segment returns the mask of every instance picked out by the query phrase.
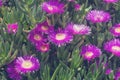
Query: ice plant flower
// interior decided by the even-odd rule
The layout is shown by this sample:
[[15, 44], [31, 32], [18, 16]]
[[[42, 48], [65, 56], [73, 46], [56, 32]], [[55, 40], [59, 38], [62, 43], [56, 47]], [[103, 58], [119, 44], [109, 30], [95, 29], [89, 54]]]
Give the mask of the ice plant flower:
[[59, 46], [57, 47], [59, 47], [66, 44], [66, 43], [70, 43], [73, 39], [73, 35], [69, 34], [69, 31], [60, 29], [56, 31], [52, 31], [49, 35], [48, 34], [50, 42], [54, 43], [55, 44]]
[[7, 29], [8, 33], [14, 33], [15, 34], [17, 32], [18, 28], [18, 23], [13, 23], [11, 24], [7, 24]]
[[114, 80], [119, 80], [120, 78], [120, 71], [117, 71], [115, 74]]
[[16, 69], [19, 73], [23, 73], [24, 75], [24, 73], [33, 72], [39, 70], [40, 66], [39, 60], [35, 57], [33, 56], [22, 56], [24, 57], [19, 57], [16, 59], [16, 63], [15, 67]]
[[91, 28], [90, 27], [83, 24], [77, 24], [69, 23], [66, 28], [66, 29], [72, 33], [73, 34], [88, 35], [91, 33]]
[[44, 53], [45, 52], [49, 51], [50, 48], [48, 47], [51, 46], [47, 43], [39, 43], [37, 44], [36, 45], [36, 49], [39, 51]]
[[50, 25], [46, 22], [48, 21], [43, 21], [45, 22], [39, 23], [37, 24], [35, 28], [39, 31], [43, 33], [44, 33], [48, 34], [53, 28], [53, 26], [48, 26]]
[[109, 68], [110, 69], [106, 69], [105, 74], [108, 75], [113, 72], [113, 70]]
[[19, 75], [19, 73], [15, 67], [15, 59], [14, 61], [8, 64], [7, 67], [6, 72], [7, 70], [8, 76], [8, 77], [12, 79], [13, 80], [22, 80], [22, 77], [20, 73]]
[[0, 7], [3, 5], [3, 1], [1, 0], [0, 1]]
[[74, 4], [75, 11], [79, 11], [80, 9], [80, 4]]
[[43, 38], [42, 32], [41, 34], [38, 30], [34, 29], [33, 30], [32, 29], [28, 35], [28, 40], [32, 42], [34, 44], [36, 44], [40, 42], [44, 41], [44, 36]]
[[115, 36], [120, 36], [120, 24], [117, 24], [112, 27], [110, 29], [111, 34]]
[[115, 3], [119, 1], [120, 0], [103, 0], [104, 2], [109, 3]]
[[50, 0], [47, 2], [43, 2], [42, 5], [42, 10], [48, 13], [49, 14], [54, 14], [59, 13], [60, 14], [64, 12], [64, 9], [65, 5], [64, 4], [59, 2], [58, 0]]
[[90, 44], [88, 45], [82, 46], [81, 50], [80, 55], [82, 55], [83, 58], [89, 61], [95, 58], [100, 56], [101, 54], [101, 50], [97, 47], [94, 45]]
[[88, 13], [86, 16], [86, 19], [92, 22], [93, 23], [107, 22], [109, 21], [111, 17], [109, 13], [101, 10], [92, 10], [89, 12]]
[[109, 52], [110, 52], [116, 56], [120, 57], [120, 40], [118, 39], [113, 39], [109, 41], [108, 40], [105, 44], [104, 42], [104, 49]]

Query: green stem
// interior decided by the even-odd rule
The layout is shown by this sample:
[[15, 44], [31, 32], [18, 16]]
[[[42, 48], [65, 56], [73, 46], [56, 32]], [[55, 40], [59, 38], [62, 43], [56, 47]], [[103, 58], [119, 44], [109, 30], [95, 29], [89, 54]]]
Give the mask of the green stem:
[[51, 80], [55, 80], [55, 78], [61, 66], [61, 63], [60, 63], [54, 72], [52, 76]]
[[109, 4], [110, 6], [109, 2], [106, 6], [106, 10], [109, 10]]
[[54, 15], [52, 15], [52, 25], [55, 25]]
[[33, 79], [30, 74], [29, 72], [27, 75], [28, 80], [33, 80]]

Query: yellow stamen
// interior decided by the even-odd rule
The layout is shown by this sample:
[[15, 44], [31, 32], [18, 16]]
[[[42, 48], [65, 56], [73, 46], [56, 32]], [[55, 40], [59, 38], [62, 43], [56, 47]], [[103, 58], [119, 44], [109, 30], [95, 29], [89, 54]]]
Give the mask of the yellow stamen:
[[73, 28], [75, 31], [79, 32], [82, 28], [78, 25], [74, 25]]
[[116, 28], [115, 27], [115, 32], [120, 33], [120, 27]]
[[64, 40], [66, 36], [64, 33], [60, 33], [56, 34], [56, 40]]
[[51, 12], [53, 9], [53, 7], [52, 6], [48, 6], [48, 8]]
[[120, 52], [120, 47], [118, 46], [113, 46], [112, 49], [113, 51], [117, 51]]
[[41, 29], [46, 31], [47, 29], [48, 31], [48, 27], [46, 26], [42, 26]]
[[44, 45], [43, 44], [40, 48], [41, 50], [46, 51], [47, 49], [48, 48]]
[[40, 35], [36, 34], [34, 36], [35, 41], [36, 40], [41, 40], [42, 39]]
[[97, 19], [102, 20], [103, 20], [103, 16], [99, 15], [96, 15], [94, 18], [95, 20], [99, 20]]
[[27, 60], [25, 61], [23, 61], [22, 66], [24, 68], [28, 69], [32, 67], [33, 65], [31, 61]]
[[90, 58], [91, 57], [93, 56], [93, 52], [87, 52], [86, 51], [85, 56]]

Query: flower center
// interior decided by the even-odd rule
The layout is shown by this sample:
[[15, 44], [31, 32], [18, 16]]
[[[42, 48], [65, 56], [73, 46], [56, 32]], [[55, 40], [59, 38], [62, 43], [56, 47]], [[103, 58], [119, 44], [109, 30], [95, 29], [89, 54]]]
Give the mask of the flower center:
[[46, 26], [42, 26], [41, 29], [46, 31], [47, 29], [48, 31], [48, 27]]
[[115, 27], [115, 32], [120, 33], [120, 27], [116, 28]]
[[53, 10], [53, 6], [50, 6], [49, 4], [48, 9], [48, 10], [52, 11]]
[[99, 21], [103, 20], [103, 16], [99, 15], [96, 15], [94, 19], [97, 20], [101, 20]]
[[11, 30], [15, 33], [16, 31], [16, 29]]
[[32, 67], [33, 65], [31, 61], [27, 60], [25, 61], [23, 61], [22, 66], [24, 68], [28, 69]]
[[113, 46], [112, 49], [114, 51], [120, 52], [120, 46]]
[[47, 49], [48, 48], [44, 45], [43, 45], [39, 48], [43, 51], [46, 51]]
[[42, 39], [40, 35], [36, 34], [34, 36], [35, 41], [36, 40], [41, 40]]
[[74, 24], [73, 29], [78, 32], [81, 30], [81, 27], [77, 25], [75, 25]]
[[91, 58], [93, 56], [93, 52], [86, 52], [85, 55], [86, 57]]
[[59, 40], [64, 40], [66, 36], [64, 33], [57, 33], [56, 35], [56, 39]]

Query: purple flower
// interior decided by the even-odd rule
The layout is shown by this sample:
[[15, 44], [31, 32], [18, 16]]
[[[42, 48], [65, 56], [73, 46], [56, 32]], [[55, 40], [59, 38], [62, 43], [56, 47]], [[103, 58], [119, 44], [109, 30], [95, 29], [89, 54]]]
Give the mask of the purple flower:
[[8, 23], [7, 28], [8, 33], [14, 33], [15, 34], [17, 32], [18, 28], [18, 23], [11, 23], [13, 24], [9, 24]]
[[81, 24], [77, 24], [69, 23], [66, 28], [66, 29], [72, 33], [73, 34], [88, 35], [91, 33], [91, 28], [90, 27], [83, 24], [79, 25]]
[[45, 52], [49, 51], [49, 44], [47, 43], [39, 43], [37, 44], [36, 45], [36, 49], [39, 51], [44, 53]]
[[45, 22], [39, 23], [36, 25], [35, 29], [43, 33], [44, 33], [48, 34], [53, 28], [53, 26], [48, 26], [50, 25], [46, 22], [48, 21], [43, 21]]
[[69, 31], [60, 29], [56, 31], [52, 31], [50, 34], [49, 37], [50, 42], [51, 42], [59, 46], [60, 48], [61, 45], [65, 45], [66, 43], [70, 43], [73, 39], [73, 35], [69, 34]]
[[79, 11], [80, 9], [80, 5], [79, 4], [75, 4], [74, 7], [76, 11]]
[[104, 44], [104, 49], [109, 52], [110, 52], [115, 55], [119, 57], [120, 55], [120, 40], [118, 39], [114, 39], [109, 41], [105, 43]]
[[115, 3], [119, 1], [120, 0], [103, 0], [104, 2], [109, 3]]
[[97, 47], [91, 44], [83, 46], [82, 46], [80, 54], [81, 56], [82, 54], [83, 58], [89, 61], [95, 58], [100, 56], [101, 54], [101, 50]]
[[37, 44], [38, 43], [44, 41], [44, 37], [43, 37], [42, 33], [39, 33], [41, 32], [35, 29], [34, 29], [32, 30], [31, 30], [28, 36], [28, 40], [32, 42], [33, 44]]
[[3, 1], [1, 0], [0, 1], [0, 7], [3, 5]]
[[119, 80], [120, 78], [120, 71], [118, 71], [115, 73], [115, 77], [114, 80]]
[[110, 28], [110, 31], [112, 35], [116, 36], [120, 36], [120, 24], [116, 24], [116, 25]]
[[111, 17], [109, 13], [101, 10], [92, 10], [89, 12], [88, 13], [86, 17], [86, 19], [94, 23], [107, 22], [109, 21]]
[[39, 60], [35, 57], [33, 56], [22, 56], [24, 57], [19, 57], [16, 59], [16, 63], [15, 67], [16, 69], [19, 73], [23, 73], [24, 75], [24, 73], [33, 72], [39, 70], [40, 66]]
[[7, 65], [7, 69], [6, 70], [7, 72], [9, 77], [13, 80], [22, 80], [22, 77], [19, 73], [15, 67], [15, 59], [14, 61]]
[[43, 2], [42, 5], [42, 7], [43, 11], [44, 11], [50, 14], [54, 14], [59, 13], [60, 14], [64, 12], [64, 7], [66, 6], [62, 3], [61, 3], [57, 0], [51, 0], [47, 2]]
[[113, 72], [113, 70], [109, 68], [110, 69], [106, 69], [105, 74], [108, 75], [112, 72]]

